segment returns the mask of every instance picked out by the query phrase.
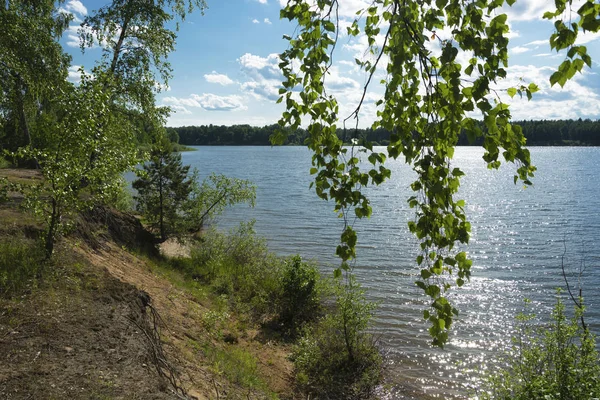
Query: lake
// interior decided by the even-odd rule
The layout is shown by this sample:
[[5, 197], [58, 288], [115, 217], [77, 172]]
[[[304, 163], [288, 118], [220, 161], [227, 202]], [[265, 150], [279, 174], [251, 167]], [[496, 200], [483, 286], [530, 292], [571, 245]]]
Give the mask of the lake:
[[[577, 271], [585, 267], [582, 279], [587, 308], [587, 319], [596, 334], [600, 333], [600, 182], [600, 148], [539, 147], [530, 149], [532, 161], [538, 167], [532, 188], [513, 184], [514, 165], [505, 165], [499, 170], [488, 170], [482, 158], [483, 150], [475, 147], [457, 148], [452, 164], [465, 172], [458, 198], [465, 199], [467, 217], [473, 226], [469, 245], [464, 247], [473, 260], [472, 279], [463, 288], [453, 291], [450, 297], [460, 311], [445, 349], [430, 348], [426, 322], [422, 318], [422, 311], [429, 301], [414, 284], [420, 271], [414, 261], [418, 251], [418, 243], [408, 230], [407, 222], [415, 216], [405, 200], [412, 194], [409, 186], [416, 175], [402, 160], [388, 160], [387, 167], [392, 170], [392, 178], [380, 186], [366, 189], [372, 201], [373, 217], [358, 221], [355, 226], [359, 234], [355, 272], [371, 299], [380, 303], [373, 329], [389, 357], [392, 389], [388, 397], [394, 399], [464, 398], [477, 383], [481, 372], [493, 365], [508, 346], [515, 331], [515, 316], [522, 311], [525, 297], [532, 300], [531, 311], [547, 317], [555, 301], [555, 288], [564, 286], [561, 265], [562, 256], [572, 284], [577, 284]], [[334, 203], [320, 200], [310, 188], [311, 152], [303, 147], [197, 147], [196, 151], [182, 153], [183, 163], [199, 169], [201, 176], [214, 172], [253, 181], [257, 186], [257, 207], [237, 206], [227, 211], [218, 221], [219, 227], [233, 227], [243, 220], [256, 219], [255, 230], [267, 239], [270, 250], [283, 255], [297, 253], [318, 263], [326, 274], [339, 264], [334, 252], [343, 225], [333, 211]]]

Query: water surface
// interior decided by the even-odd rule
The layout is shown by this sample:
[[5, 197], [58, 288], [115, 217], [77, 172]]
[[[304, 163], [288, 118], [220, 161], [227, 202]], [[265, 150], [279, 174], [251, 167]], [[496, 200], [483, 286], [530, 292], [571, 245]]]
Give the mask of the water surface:
[[[532, 159], [538, 169], [532, 188], [513, 184], [514, 166], [508, 165], [498, 170], [488, 170], [478, 147], [457, 148], [453, 164], [466, 172], [458, 197], [465, 199], [467, 217], [472, 223], [471, 241], [465, 249], [473, 260], [472, 280], [450, 296], [461, 313], [454, 326], [449, 343], [444, 350], [431, 348], [422, 311], [429, 301], [414, 284], [419, 272], [414, 261], [418, 251], [418, 243], [408, 230], [407, 222], [415, 216], [405, 201], [412, 193], [409, 186], [416, 175], [400, 160], [389, 160], [387, 165], [392, 171], [392, 178], [381, 186], [367, 189], [372, 201], [373, 217], [356, 223], [359, 238], [355, 270], [371, 299], [380, 303], [374, 329], [389, 353], [395, 391], [389, 398], [462, 398], [477, 381], [479, 374], [492, 365], [509, 344], [515, 329], [515, 316], [523, 310], [523, 298], [532, 298], [532, 311], [547, 316], [554, 302], [554, 288], [564, 285], [561, 269], [562, 255], [573, 284], [580, 266], [586, 267], [583, 278], [588, 320], [596, 333], [600, 333], [600, 252], [600, 148], [530, 148]], [[334, 251], [343, 225], [333, 211], [334, 203], [321, 200], [309, 188], [310, 181], [311, 153], [303, 147], [197, 147], [197, 151], [183, 153], [183, 162], [198, 168], [202, 176], [215, 172], [253, 181], [258, 186], [256, 208], [234, 207], [219, 219], [219, 226], [232, 227], [242, 220], [256, 219], [256, 232], [267, 238], [270, 249], [281, 254], [300, 254], [304, 257], [315, 259], [327, 274], [338, 264]]]

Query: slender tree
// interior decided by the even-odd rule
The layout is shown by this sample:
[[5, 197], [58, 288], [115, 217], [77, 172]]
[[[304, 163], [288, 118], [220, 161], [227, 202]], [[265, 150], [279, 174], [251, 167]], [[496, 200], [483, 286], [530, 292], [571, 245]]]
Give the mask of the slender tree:
[[58, 40], [67, 27], [71, 17], [56, 10], [56, 2], [52, 0], [39, 0], [23, 1], [9, 0], [1, 3], [0, 12], [0, 88], [0, 147], [13, 151], [22, 146], [36, 144], [42, 140], [43, 133], [36, 129], [35, 121], [39, 115], [47, 111], [47, 99], [52, 96], [66, 84], [67, 70], [71, 58], [63, 50]]
[[192, 190], [192, 182], [187, 175], [190, 167], [182, 165], [180, 153], [174, 153], [171, 143], [163, 136], [152, 148], [150, 154], [150, 159], [138, 173], [139, 178], [133, 182], [133, 188], [137, 190], [137, 195], [133, 197], [137, 202], [137, 208], [144, 216], [150, 225], [159, 232], [161, 241], [165, 241], [169, 235], [181, 231], [184, 219], [182, 210]]

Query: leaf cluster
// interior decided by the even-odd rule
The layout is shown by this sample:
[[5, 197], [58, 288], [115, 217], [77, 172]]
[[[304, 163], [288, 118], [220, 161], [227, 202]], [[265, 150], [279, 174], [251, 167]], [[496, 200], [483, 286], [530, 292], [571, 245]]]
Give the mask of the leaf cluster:
[[[280, 67], [284, 76], [279, 101], [287, 107], [279, 122], [281, 126], [294, 130], [306, 123], [308, 135], [306, 144], [313, 152], [311, 173], [316, 176], [313, 184], [318, 197], [335, 200], [335, 209], [345, 223], [336, 252], [343, 264], [336, 274], [348, 269], [348, 262], [356, 256], [357, 235], [352, 227], [353, 219], [371, 216], [370, 200], [362, 191], [368, 185], [379, 185], [390, 177], [390, 170], [385, 167], [386, 158], [403, 157], [418, 175], [411, 187], [416, 193], [407, 200], [415, 212], [415, 219], [409, 223], [409, 229], [420, 241], [420, 250], [416, 260], [421, 270], [421, 278], [416, 283], [432, 301], [424, 317], [432, 323], [430, 331], [435, 345], [443, 346], [448, 337], [448, 331], [457, 312], [445, 295], [451, 287], [463, 285], [470, 277], [471, 262], [465, 252], [457, 251], [456, 244], [468, 244], [470, 226], [464, 211], [465, 203], [456, 197], [463, 172], [450, 164], [460, 135], [465, 133], [470, 142], [481, 141], [484, 151], [483, 159], [491, 169], [497, 169], [503, 160], [517, 165], [513, 181], [530, 185], [535, 169], [531, 162], [521, 127], [510, 123], [511, 115], [508, 104], [503, 101], [496, 84], [507, 76], [509, 32], [508, 16], [500, 11], [504, 4], [511, 6], [516, 0], [483, 0], [468, 2], [457, 0], [373, 0], [368, 8], [357, 10], [355, 21], [346, 30], [350, 37], [364, 36], [369, 44], [364, 58], [355, 61], [365, 74], [365, 84], [359, 104], [340, 124], [339, 107], [336, 98], [327, 92], [327, 83], [340, 29], [337, 0], [290, 0], [281, 11], [281, 18], [296, 22], [298, 26], [294, 37], [284, 36], [290, 46], [281, 55]], [[581, 20], [569, 27], [561, 22], [554, 24], [558, 32], [549, 39], [556, 50], [569, 48], [567, 59], [550, 81], [563, 84], [590, 61], [584, 46], [573, 46], [579, 29], [598, 30], [598, 3], [588, 0], [577, 12]], [[378, 110], [372, 129], [382, 128], [389, 132], [387, 154], [375, 151], [371, 143], [354, 140], [352, 147], [344, 147], [337, 132], [353, 121], [355, 131], [358, 126], [364, 100], [372, 81], [379, 77], [385, 93], [376, 103]], [[534, 82], [507, 89], [508, 96], [524, 95], [529, 99], [540, 89]], [[562, 14], [570, 0], [556, 1], [557, 12], [547, 18]], [[285, 139], [285, 129], [271, 138], [276, 145]], [[468, 65], [460, 64], [461, 54], [468, 56]], [[370, 161], [369, 168], [360, 167], [361, 159]], [[449, 32], [449, 37], [440, 37], [442, 31]]]

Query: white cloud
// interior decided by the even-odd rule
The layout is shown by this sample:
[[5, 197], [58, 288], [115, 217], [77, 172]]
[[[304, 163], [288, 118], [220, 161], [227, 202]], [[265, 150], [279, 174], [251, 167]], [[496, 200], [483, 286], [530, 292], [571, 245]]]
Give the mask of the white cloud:
[[248, 108], [244, 105], [242, 97], [237, 95], [221, 96], [209, 93], [205, 93], [201, 95], [192, 94], [187, 98], [166, 97], [162, 99], [162, 104], [167, 105], [176, 110], [186, 114], [189, 112], [188, 107], [197, 108], [201, 108], [207, 111], [224, 111], [245, 110]]
[[78, 31], [79, 27], [74, 25], [70, 25], [72, 26], [69, 26], [65, 33], [66, 33], [67, 37], [67, 41], [66, 42], [67, 46], [76, 48], [80, 46], [80, 40]]
[[260, 21], [256, 20], [258, 19], [254, 19], [253, 18], [252, 23], [256, 24], [260, 24]]
[[516, 47], [510, 49], [510, 52], [514, 54], [519, 54], [527, 52], [531, 50], [532, 49], [528, 49], [530, 48], [520, 46], [516, 46]]
[[249, 81], [241, 84], [240, 86], [243, 91], [247, 92], [257, 99], [262, 100], [266, 99], [271, 101], [275, 101], [279, 98], [278, 87], [278, 83], [272, 82], [263, 82]]
[[[338, 13], [340, 17], [347, 18], [352, 18], [352, 19], [356, 17], [356, 12], [360, 10], [364, 10], [372, 4], [372, 0], [344, 0], [338, 2]], [[288, 0], [279, 0], [280, 5], [282, 8], [288, 5]], [[314, 7], [317, 2], [314, 0], [310, 0], [309, 4]]]
[[[554, 2], [549, 0], [518, 0], [511, 6], [506, 5], [500, 9], [498, 13], [506, 13], [508, 16], [508, 20], [513, 21], [521, 21], [542, 20], [543, 14], [548, 11], [555, 11]], [[571, 8], [574, 12], [580, 8], [587, 0], [573, 0]], [[560, 17], [570, 19], [566, 12], [565, 15]]]
[[348, 77], [342, 76], [337, 66], [332, 66], [329, 70], [327, 75], [325, 78], [325, 84], [327, 89], [338, 92], [348, 90], [354, 90], [360, 87], [358, 82], [353, 79]]
[[86, 16], [88, 12], [86, 7], [78, 0], [70, 0], [57, 10], [64, 13], [73, 15], [73, 20], [78, 23], [82, 22], [82, 18]]
[[600, 32], [595, 32], [588, 31], [584, 32], [579, 32], [577, 37], [576, 44], [581, 45], [589, 43], [596, 40], [600, 38]]
[[549, 40], [545, 39], [541, 39], [543, 40], [535, 40], [527, 43], [523, 46], [535, 46], [544, 45], [549, 45]]
[[[578, 74], [562, 88], [558, 85], [551, 86], [549, 82], [550, 75], [556, 70], [552, 67], [539, 67], [531, 65], [519, 65], [507, 68], [507, 77], [502, 83], [497, 92], [503, 102], [511, 104], [511, 113], [514, 119], [565, 119], [583, 117], [591, 117], [600, 114], [600, 98], [595, 88], [591, 87], [589, 83], [597, 81], [597, 76], [592, 77], [593, 73], [586, 71], [582, 74]], [[527, 101], [526, 96], [522, 99], [517, 96], [511, 99], [503, 88], [516, 87], [524, 84], [527, 85], [531, 82], [537, 83], [540, 92], [533, 94], [533, 100]]]
[[218, 72], [214, 71], [210, 74], [205, 74], [204, 77], [207, 82], [220, 84], [224, 86], [233, 84], [235, 82], [226, 75], [217, 73]]
[[505, 5], [497, 14], [506, 13], [508, 16], [508, 20], [513, 21], [528, 21], [541, 19], [544, 13], [545, 12], [553, 9], [553, 2], [546, 0], [520, 0], [511, 6]]
[[263, 21], [265, 24], [272, 25], [272, 22], [268, 19], [270, 18], [264, 18], [264, 21]]
[[237, 95], [221, 96], [209, 93], [206, 93], [201, 95], [192, 94], [190, 97], [194, 100], [198, 102], [202, 108], [208, 111], [224, 111], [245, 110], [248, 108], [244, 105], [242, 97]]
[[170, 107], [172, 111], [173, 111], [176, 113], [188, 115], [192, 114], [192, 112], [188, 110], [185, 106], [177, 105], [171, 105]]
[[81, 82], [82, 69], [81, 71], [82, 66], [77, 65], [73, 65], [68, 68], [68, 75], [67, 80], [70, 82], [77, 84]]
[[257, 1], [261, 4], [267, 4], [268, 2], [268, 0], [255, 0]]
[[237, 60], [241, 67], [242, 71], [250, 80], [241, 84], [241, 89], [259, 100], [265, 100], [274, 101], [278, 99], [278, 91], [281, 86], [283, 76], [278, 66], [280, 60], [278, 54], [271, 54], [266, 57], [262, 57], [248, 53], [246, 53]]
[[166, 97], [162, 99], [162, 103], [166, 105], [173, 106], [183, 106], [200, 108], [202, 107], [201, 105], [196, 99], [192, 98], [182, 98], [170, 97]]

